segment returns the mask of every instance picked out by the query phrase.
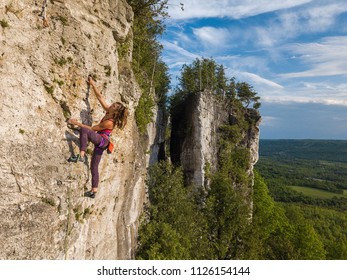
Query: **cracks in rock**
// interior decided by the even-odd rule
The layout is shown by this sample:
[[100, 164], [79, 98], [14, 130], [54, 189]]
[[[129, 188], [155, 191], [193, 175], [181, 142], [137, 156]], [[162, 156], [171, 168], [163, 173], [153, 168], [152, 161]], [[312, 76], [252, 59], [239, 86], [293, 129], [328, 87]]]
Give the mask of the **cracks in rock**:
[[18, 6], [18, 3], [16, 8], [15, 4], [17, 3], [14, 4], [12, 0], [8, 5], [5, 5], [5, 14], [11, 13], [17, 17], [17, 19], [21, 19], [19, 18], [23, 15], [22, 14], [26, 8], [24, 6], [23, 8]]
[[11, 164], [10, 169], [11, 167], [11, 173], [14, 177], [18, 188], [20, 193], [22, 193], [22, 189], [20, 184], [19, 183], [18, 179], [16, 175], [17, 175], [17, 172], [15, 172], [14, 168]]
[[68, 211], [67, 214], [67, 220], [65, 233], [64, 244], [64, 258], [66, 261], [68, 256], [69, 242], [69, 237], [71, 233], [70, 223], [71, 211], [71, 190], [68, 186], [67, 191], [67, 200], [66, 198]]

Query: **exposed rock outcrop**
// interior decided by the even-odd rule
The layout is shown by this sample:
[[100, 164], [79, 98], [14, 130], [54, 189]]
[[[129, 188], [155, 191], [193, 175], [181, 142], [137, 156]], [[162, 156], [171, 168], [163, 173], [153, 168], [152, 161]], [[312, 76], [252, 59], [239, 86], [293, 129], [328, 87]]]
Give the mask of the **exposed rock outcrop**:
[[[49, 26], [45, 28], [39, 15], [44, 1], [6, 0], [0, 2], [0, 19], [9, 25], [0, 28], [0, 77], [1, 81], [0, 102], [1, 119], [0, 168], [0, 214], [2, 218], [0, 225], [0, 259], [129, 259], [134, 257], [138, 220], [145, 196], [146, 151], [150, 147], [143, 147], [134, 119], [134, 110], [141, 93], [130, 69], [125, 62], [120, 69], [117, 47], [130, 36], [133, 16], [132, 10], [125, 0], [108, 0], [92, 1], [82, 0], [66, 1], [60, 0], [48, 1], [47, 12]], [[97, 123], [104, 113], [93, 94], [89, 92], [85, 80], [89, 74], [95, 74], [98, 86], [108, 102], [123, 101], [130, 109], [130, 118], [124, 131], [116, 131], [112, 137], [117, 151], [111, 155], [104, 155], [100, 166], [101, 180], [99, 193], [95, 200], [84, 198], [83, 193], [90, 185], [90, 173], [88, 164], [69, 164], [66, 160], [71, 154], [78, 152], [78, 135], [67, 128], [65, 120], [71, 116], [88, 124]], [[132, 59], [130, 48], [126, 60]]]
[[[171, 154], [173, 163], [181, 165], [184, 170], [186, 185], [193, 185], [206, 188], [209, 184], [208, 176], [206, 176], [206, 169], [213, 173], [217, 170], [219, 159], [219, 148], [218, 144], [219, 138], [219, 130], [222, 125], [227, 125], [239, 122], [233, 108], [227, 98], [205, 91], [193, 94], [190, 94], [179, 104], [174, 109], [172, 113]], [[249, 129], [242, 132], [243, 137], [239, 145], [250, 150], [250, 163], [248, 173], [253, 178], [253, 167], [258, 159], [259, 129], [260, 116], [254, 109], [247, 109], [244, 118], [249, 122], [253, 122]]]
[[219, 100], [207, 92], [191, 94], [180, 104], [175, 109], [172, 115], [172, 125], [171, 146], [170, 150], [173, 163], [182, 165], [184, 171], [186, 184], [189, 185], [193, 184], [199, 187], [208, 185], [208, 180], [205, 175], [206, 164], [210, 165], [211, 171], [215, 171], [217, 166], [218, 160], [217, 156], [218, 152], [217, 144], [218, 138], [217, 133], [220, 125], [227, 122], [230, 110], [222, 100]]

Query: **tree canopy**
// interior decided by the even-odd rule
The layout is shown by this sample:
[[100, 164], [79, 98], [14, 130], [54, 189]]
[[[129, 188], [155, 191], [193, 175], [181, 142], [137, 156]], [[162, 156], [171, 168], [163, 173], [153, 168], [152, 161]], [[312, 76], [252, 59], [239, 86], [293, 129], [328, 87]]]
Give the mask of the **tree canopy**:
[[177, 96], [182, 97], [190, 93], [194, 93], [202, 91], [209, 91], [214, 94], [229, 97], [232, 99], [237, 99], [242, 102], [244, 107], [248, 108], [251, 104], [254, 109], [259, 109], [260, 105], [260, 98], [251, 85], [246, 82], [237, 82], [235, 77], [228, 78], [226, 75], [225, 67], [216, 63], [214, 59], [210, 58], [211, 59], [204, 58], [200, 59], [196, 58], [190, 65], [183, 65], [180, 78], [179, 76], [179, 84], [175, 91]]

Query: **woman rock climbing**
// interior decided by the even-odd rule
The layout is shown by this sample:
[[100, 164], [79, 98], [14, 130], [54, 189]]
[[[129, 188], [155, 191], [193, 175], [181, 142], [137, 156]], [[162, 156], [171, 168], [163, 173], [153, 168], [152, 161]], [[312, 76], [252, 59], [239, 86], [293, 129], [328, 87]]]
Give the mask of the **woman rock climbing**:
[[89, 141], [94, 144], [94, 149], [91, 161], [92, 187], [90, 191], [86, 192], [85, 196], [92, 198], [95, 198], [95, 194], [97, 193], [99, 180], [99, 173], [98, 168], [103, 152], [110, 147], [110, 137], [112, 130], [116, 127], [120, 129], [123, 129], [127, 122], [128, 110], [122, 103], [116, 102], [109, 105], [106, 103], [103, 97], [96, 87], [95, 83], [91, 77], [88, 77], [88, 82], [97, 98], [100, 103], [106, 112], [105, 116], [102, 119], [99, 124], [93, 126], [89, 126], [81, 123], [74, 119], [69, 119], [67, 123], [79, 126], [80, 128], [80, 155], [72, 156], [67, 160], [70, 162], [85, 162], [85, 154]]

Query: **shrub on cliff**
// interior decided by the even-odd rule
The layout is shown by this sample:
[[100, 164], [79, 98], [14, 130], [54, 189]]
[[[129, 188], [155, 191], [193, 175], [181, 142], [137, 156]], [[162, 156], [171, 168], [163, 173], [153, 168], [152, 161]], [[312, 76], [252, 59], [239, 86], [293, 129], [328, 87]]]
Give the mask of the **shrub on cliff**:
[[149, 190], [149, 197], [150, 203], [145, 220], [142, 224], [139, 231], [139, 245], [136, 257], [138, 259], [203, 259], [207, 257], [205, 254], [207, 241], [204, 229], [206, 225], [195, 203], [190, 189], [185, 188], [183, 182], [183, 174], [181, 168], [175, 168], [168, 162], [163, 161], [151, 168], [149, 172], [149, 177], [147, 182]]
[[142, 94], [135, 112], [136, 121], [140, 132], [144, 133], [148, 124], [153, 121], [153, 110], [156, 103], [163, 104], [162, 101], [166, 99], [166, 95], [169, 89], [170, 79], [169, 80], [168, 68], [165, 63], [161, 60], [161, 55], [162, 45], [158, 42], [157, 37], [163, 33], [165, 29], [163, 21], [167, 16], [167, 0], [127, 0], [132, 7], [134, 14], [134, 21], [133, 30], [134, 34], [133, 45], [133, 53], [132, 68], [135, 74], [136, 79], [141, 88]]

